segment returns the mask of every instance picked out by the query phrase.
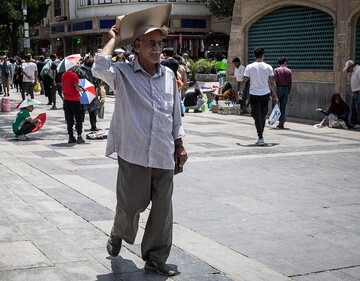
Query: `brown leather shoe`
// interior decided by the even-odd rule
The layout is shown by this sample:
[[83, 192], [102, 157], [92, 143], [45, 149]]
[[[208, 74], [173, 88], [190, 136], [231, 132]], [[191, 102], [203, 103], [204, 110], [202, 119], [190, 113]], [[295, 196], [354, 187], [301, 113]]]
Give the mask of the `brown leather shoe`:
[[167, 276], [173, 276], [176, 274], [175, 270], [171, 269], [172, 268], [165, 263], [163, 262], [156, 262], [146, 261], [145, 265], [145, 269], [148, 270], [150, 270], [162, 275]]

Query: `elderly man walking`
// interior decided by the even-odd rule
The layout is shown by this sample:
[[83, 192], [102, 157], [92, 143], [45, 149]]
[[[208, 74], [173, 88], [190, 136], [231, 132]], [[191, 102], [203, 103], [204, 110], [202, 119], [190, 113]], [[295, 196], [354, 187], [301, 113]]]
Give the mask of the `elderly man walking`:
[[[100, 55], [96, 56], [92, 70], [94, 76], [99, 78], [108, 84], [114, 91], [116, 97], [115, 108], [111, 121], [107, 143], [106, 156], [116, 152], [118, 159], [117, 199], [116, 212], [112, 229], [107, 245], [107, 249], [110, 256], [117, 256], [120, 252], [122, 240], [133, 245], [138, 229], [139, 215], [152, 203], [141, 245], [141, 254], [144, 261], [146, 270], [151, 270], [166, 276], [175, 275], [175, 271], [166, 264], [172, 244], [173, 215], [172, 210], [173, 177], [176, 164], [182, 167], [187, 159], [187, 154], [182, 143], [182, 139], [185, 135], [182, 125], [180, 103], [175, 75], [172, 70], [160, 64], [160, 58], [164, 44], [163, 37], [167, 35], [167, 29], [162, 25], [167, 24], [171, 9], [171, 4], [165, 4], [129, 15], [123, 23], [133, 21], [134, 30], [122, 33], [122, 26], [114, 26], [109, 30], [110, 39], [103, 49]], [[124, 45], [130, 41], [134, 43], [135, 48], [139, 51], [138, 59], [129, 63], [111, 63], [111, 56], [115, 47]]]

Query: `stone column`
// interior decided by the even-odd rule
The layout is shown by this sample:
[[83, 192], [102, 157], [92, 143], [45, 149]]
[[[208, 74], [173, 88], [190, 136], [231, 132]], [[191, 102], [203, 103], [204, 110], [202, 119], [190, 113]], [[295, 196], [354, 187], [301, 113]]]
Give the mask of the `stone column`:
[[335, 82], [334, 87], [334, 92], [338, 92], [345, 98], [346, 83], [347, 75], [342, 71], [344, 64], [350, 57], [350, 35], [351, 31], [349, 20], [350, 12], [350, 1], [336, 0], [336, 14], [334, 34], [334, 78]]
[[232, 19], [231, 26], [231, 30], [229, 44], [228, 54], [227, 75], [227, 79], [230, 74], [234, 72], [234, 67], [231, 62], [234, 57], [238, 57], [241, 59], [241, 63], [244, 64], [245, 60], [245, 48], [244, 39], [245, 41], [242, 23], [242, 12], [241, 8], [243, 0], [235, 0]]

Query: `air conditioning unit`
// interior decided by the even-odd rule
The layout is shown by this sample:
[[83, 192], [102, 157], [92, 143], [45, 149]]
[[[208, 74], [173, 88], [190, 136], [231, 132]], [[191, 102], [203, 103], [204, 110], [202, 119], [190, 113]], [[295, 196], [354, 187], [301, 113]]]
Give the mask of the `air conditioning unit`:
[[56, 22], [66, 21], [67, 20], [67, 16], [56, 16], [54, 19], [55, 23]]

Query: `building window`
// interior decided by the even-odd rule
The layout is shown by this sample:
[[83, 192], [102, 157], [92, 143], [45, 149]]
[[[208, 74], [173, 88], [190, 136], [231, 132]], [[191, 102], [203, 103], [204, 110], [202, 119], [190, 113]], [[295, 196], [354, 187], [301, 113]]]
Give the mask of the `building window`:
[[253, 51], [255, 47], [261, 46], [265, 48], [265, 61], [274, 67], [278, 67], [278, 57], [285, 56], [289, 61], [289, 66], [291, 69], [306, 70], [333, 70], [334, 36], [334, 28], [333, 21], [330, 15], [317, 9], [301, 6], [289, 6], [274, 11], [266, 15], [256, 22], [249, 28], [248, 37], [248, 53], [247, 58], [249, 63], [254, 62], [254, 56]]
[[86, 21], [75, 23], [73, 23], [72, 27], [72, 31], [79, 31], [88, 30], [92, 30], [93, 27], [91, 19], [90, 21]]
[[77, 2], [79, 7], [90, 6], [92, 5], [92, 0], [78, 0], [78, 2]]
[[54, 3], [54, 16], [60, 16], [62, 15], [61, 4], [61, 0], [55, 0]]
[[166, 0], [129, 0], [129, 2], [166, 2]]
[[183, 28], [200, 29], [206, 29], [207, 27], [207, 23], [206, 19], [188, 19], [185, 18], [181, 19], [181, 27]]
[[99, 21], [99, 28], [101, 29], [105, 29], [107, 30], [111, 28], [116, 23], [115, 19], [102, 19], [100, 20]]
[[110, 4], [114, 1], [111, 0], [98, 0], [98, 4]]

